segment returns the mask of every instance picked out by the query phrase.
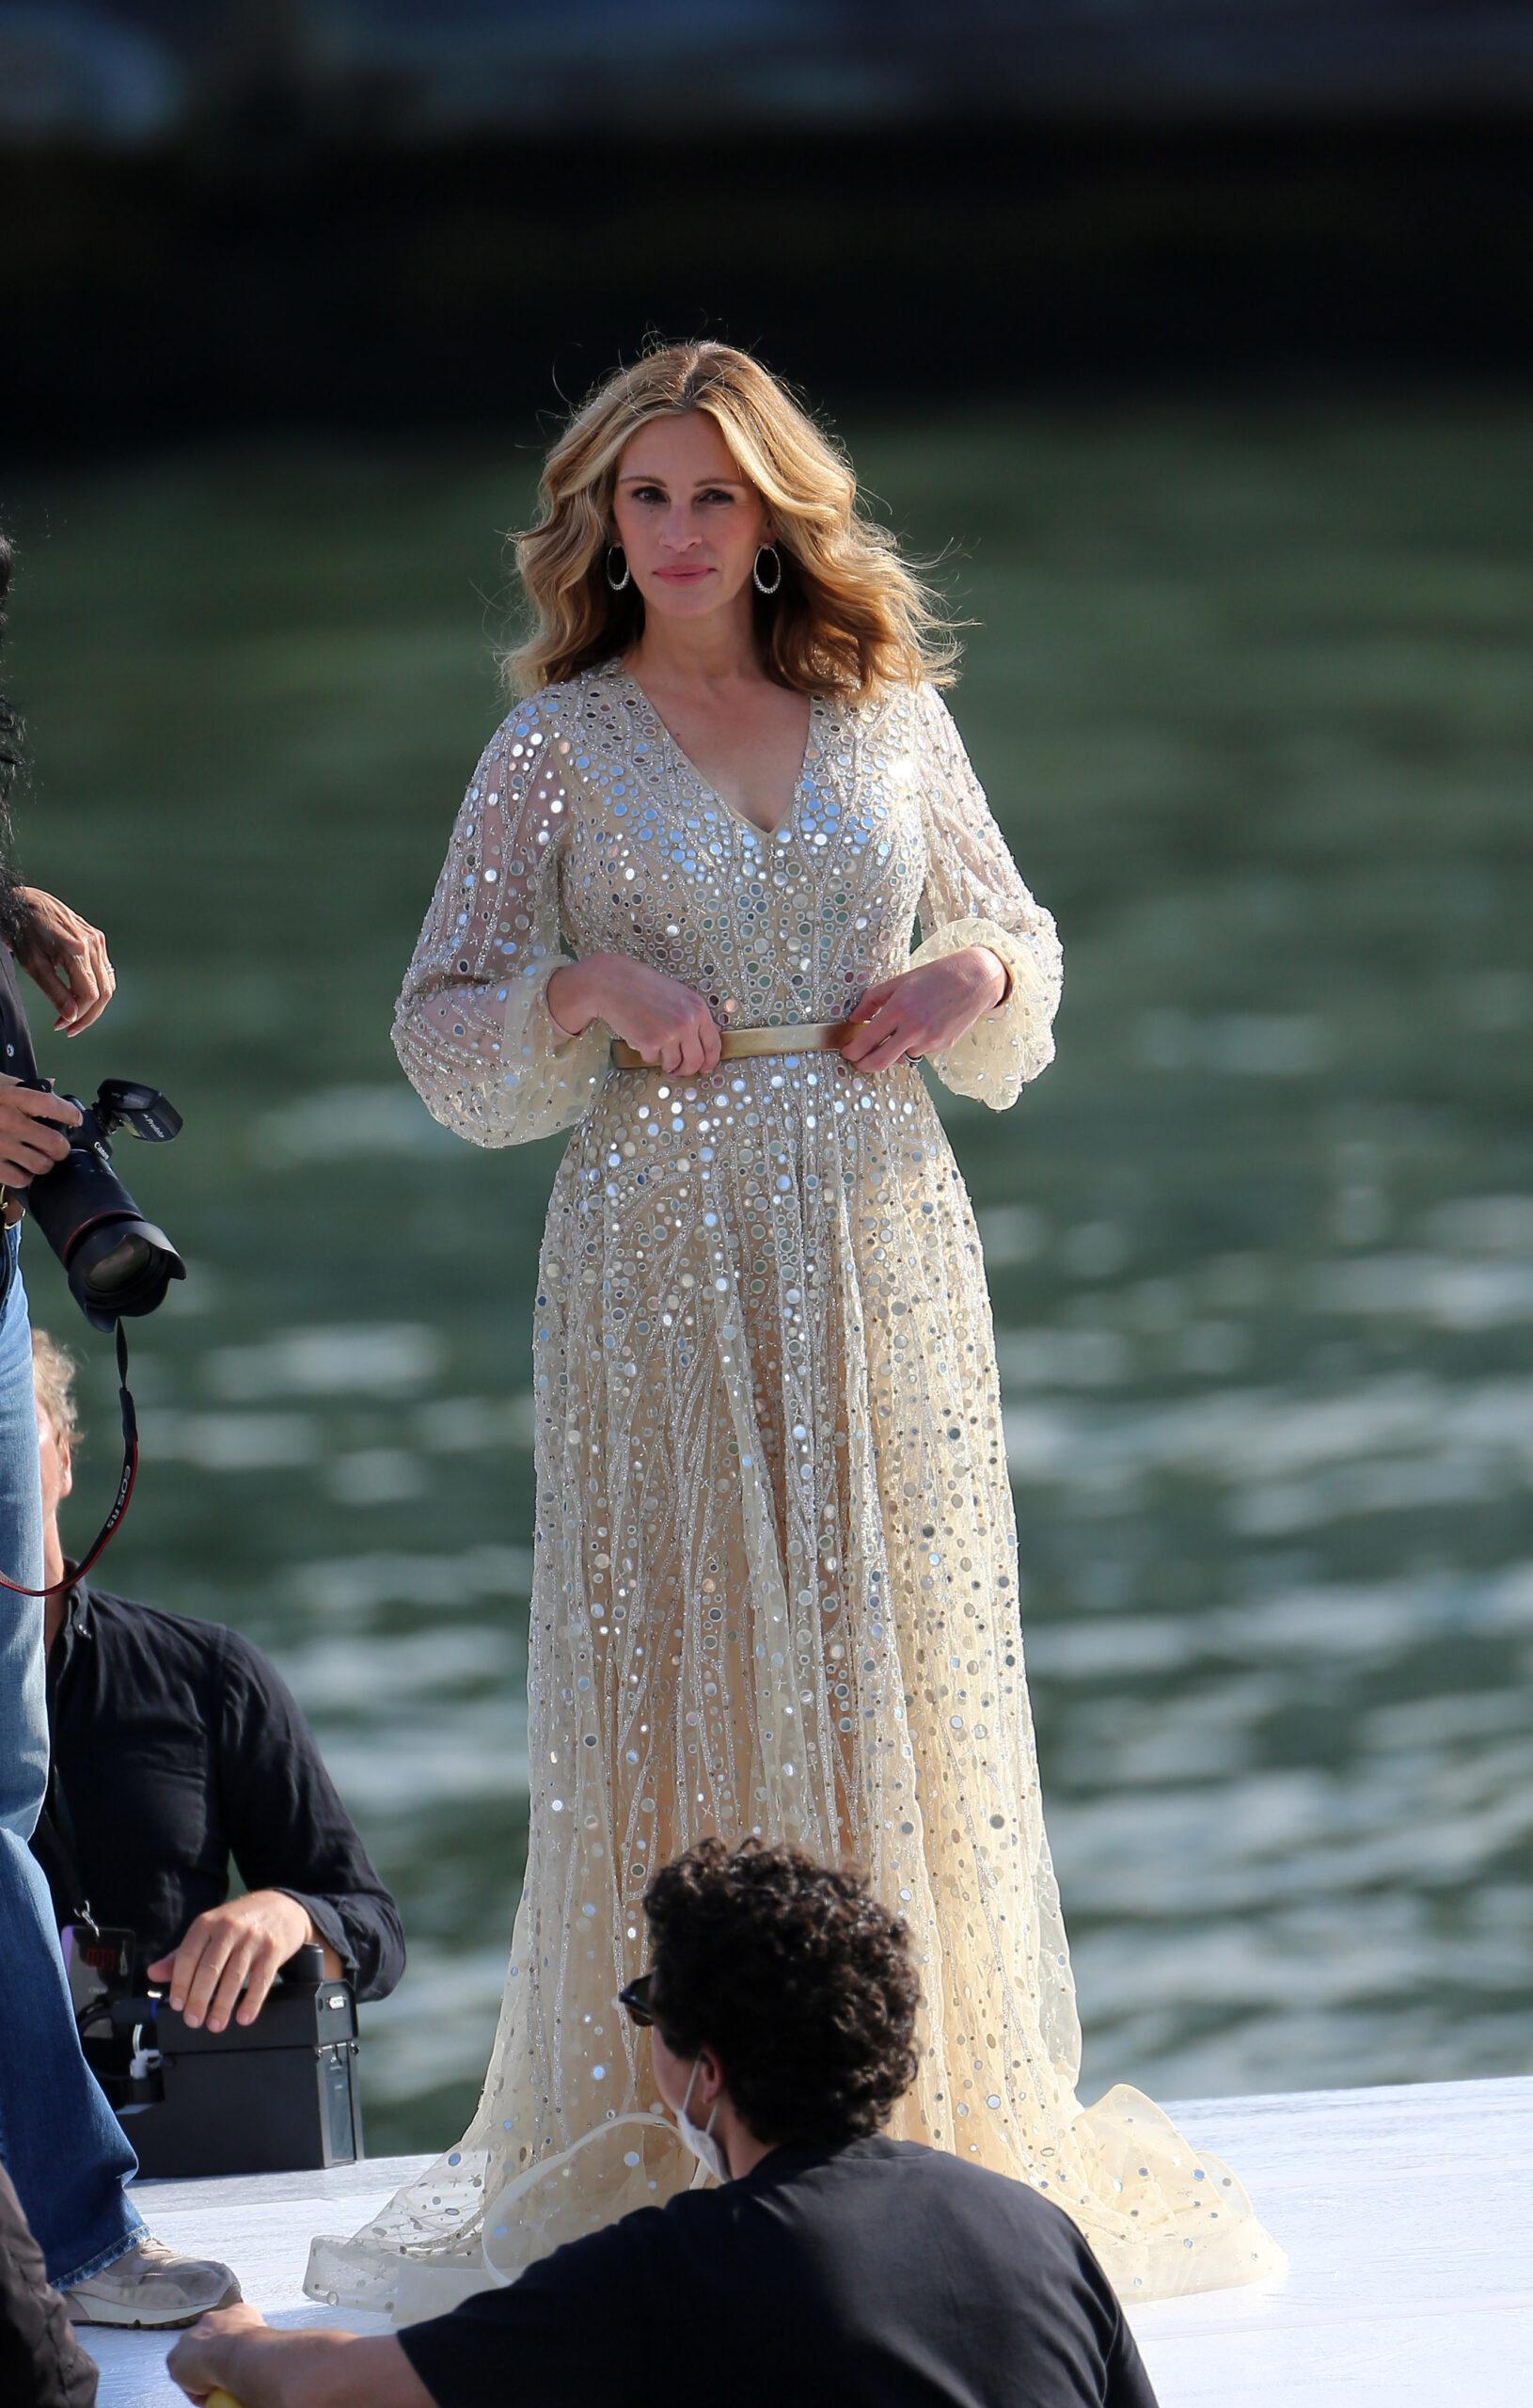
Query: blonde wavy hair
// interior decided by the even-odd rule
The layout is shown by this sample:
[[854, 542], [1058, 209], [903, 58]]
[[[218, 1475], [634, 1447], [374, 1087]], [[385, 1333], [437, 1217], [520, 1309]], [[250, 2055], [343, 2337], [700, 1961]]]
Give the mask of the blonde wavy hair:
[[73, 1444], [79, 1436], [79, 1415], [72, 1388], [77, 1366], [73, 1356], [43, 1329], [36, 1325], [31, 1332], [35, 1391], [50, 1419], [58, 1441]]
[[781, 586], [769, 596], [752, 593], [756, 631], [766, 673], [777, 683], [806, 693], [863, 699], [924, 679], [951, 684], [959, 646], [939, 599], [900, 554], [893, 535], [864, 515], [849, 461], [777, 378], [747, 353], [719, 342], [701, 341], [657, 346], [605, 381], [576, 413], [544, 463], [538, 523], [514, 537], [514, 559], [532, 621], [530, 631], [501, 663], [508, 686], [521, 693], [556, 683], [631, 649], [643, 626], [643, 605], [633, 583], [613, 594], [605, 574], [619, 456], [640, 426], [699, 410], [714, 419], [737, 467], [768, 508], [782, 565]]

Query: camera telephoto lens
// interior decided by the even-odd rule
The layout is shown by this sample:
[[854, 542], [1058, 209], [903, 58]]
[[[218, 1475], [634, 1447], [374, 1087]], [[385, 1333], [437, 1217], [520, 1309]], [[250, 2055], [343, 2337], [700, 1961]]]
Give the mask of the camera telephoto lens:
[[104, 1252], [88, 1262], [88, 1276], [92, 1290], [103, 1295], [112, 1294], [129, 1287], [154, 1259], [154, 1249], [135, 1231], [129, 1231]]

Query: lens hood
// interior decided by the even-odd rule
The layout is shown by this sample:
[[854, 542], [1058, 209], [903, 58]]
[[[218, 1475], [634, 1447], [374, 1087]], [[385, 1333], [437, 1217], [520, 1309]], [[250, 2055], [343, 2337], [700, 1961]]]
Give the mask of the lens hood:
[[185, 1265], [163, 1231], [140, 1216], [123, 1190], [125, 1211], [102, 1213], [75, 1230], [67, 1254], [62, 1257], [71, 1292], [91, 1324], [108, 1333], [120, 1317], [149, 1314], [160, 1307], [171, 1279], [185, 1279]]

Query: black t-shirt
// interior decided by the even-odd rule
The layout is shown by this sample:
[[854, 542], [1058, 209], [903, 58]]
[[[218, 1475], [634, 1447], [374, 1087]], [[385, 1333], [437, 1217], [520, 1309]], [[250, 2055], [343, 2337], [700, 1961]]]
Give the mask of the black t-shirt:
[[1154, 2395], [1113, 2289], [1074, 2224], [1036, 2191], [937, 2150], [875, 2136], [832, 2150], [781, 2147], [738, 2181], [681, 2194], [553, 2252], [506, 2289], [474, 2296], [450, 2314], [403, 2329], [401, 2346], [439, 2408], [592, 2408], [603, 2400], [635, 2408], [788, 2408], [826, 2400], [840, 2408], [1155, 2408]]

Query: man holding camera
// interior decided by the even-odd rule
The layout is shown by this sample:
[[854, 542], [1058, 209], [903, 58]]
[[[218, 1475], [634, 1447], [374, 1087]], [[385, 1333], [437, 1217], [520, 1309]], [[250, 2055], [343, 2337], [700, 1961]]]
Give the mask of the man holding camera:
[[[193, 2028], [253, 2024], [280, 1969], [303, 1945], [319, 1942], [328, 1976], [348, 1978], [361, 2000], [387, 1997], [402, 1975], [405, 1954], [399, 1916], [330, 1781], [304, 1716], [270, 1661], [249, 1640], [222, 1626], [130, 1603], [70, 1576], [56, 1517], [72, 1483], [72, 1445], [77, 1427], [70, 1356], [44, 1330], [32, 1339], [48, 1597], [46, 1633], [52, 1765], [47, 1801], [33, 1846], [48, 1875], [61, 1926], [89, 1906], [98, 1922], [136, 1935], [135, 1983], [155, 1982]], [[228, 1898], [230, 1857], [247, 1887], [240, 1898]]]
[[576, 2408], [613, 2400], [629, 2408], [776, 2408], [798, 2399], [860, 2408], [1155, 2408], [1153, 2393], [1116, 2298], [1077, 2226], [1040, 2193], [947, 2152], [887, 2138], [880, 2130], [915, 2077], [919, 1988], [905, 1925], [877, 1904], [861, 1877], [818, 1865], [796, 1848], [707, 1840], [654, 1877], [644, 1895], [652, 1963], [620, 2003], [649, 2034], [654, 2086], [717, 2187], [690, 2189], [552, 2252], [512, 2283], [388, 2337], [270, 2329], [245, 2305], [210, 2316], [175, 2346], [168, 2370], [193, 2400], [221, 2385], [246, 2408]]
[[[16, 883], [8, 864], [9, 793], [21, 761], [17, 714], [0, 698], [0, 1571], [11, 1586], [0, 1590], [0, 2030], [9, 2036], [0, 2062], [0, 2153], [55, 2287], [69, 2293], [74, 2320], [148, 2325], [183, 2324], [204, 2309], [241, 2295], [227, 2265], [178, 2258], [149, 2236], [123, 2190], [136, 2161], [83, 2058], [46, 1883], [27, 1846], [44, 1798], [48, 1760], [41, 1603], [31, 1592], [42, 1586], [42, 1521], [28, 1311], [19, 1259], [25, 1192], [63, 1160], [81, 1114], [66, 1100], [19, 1085], [37, 1071], [12, 961], [27, 971], [55, 1011], [55, 1033], [75, 1036], [101, 1016], [115, 985], [103, 938], [62, 903]], [[11, 549], [0, 535], [0, 628], [11, 577]]]

